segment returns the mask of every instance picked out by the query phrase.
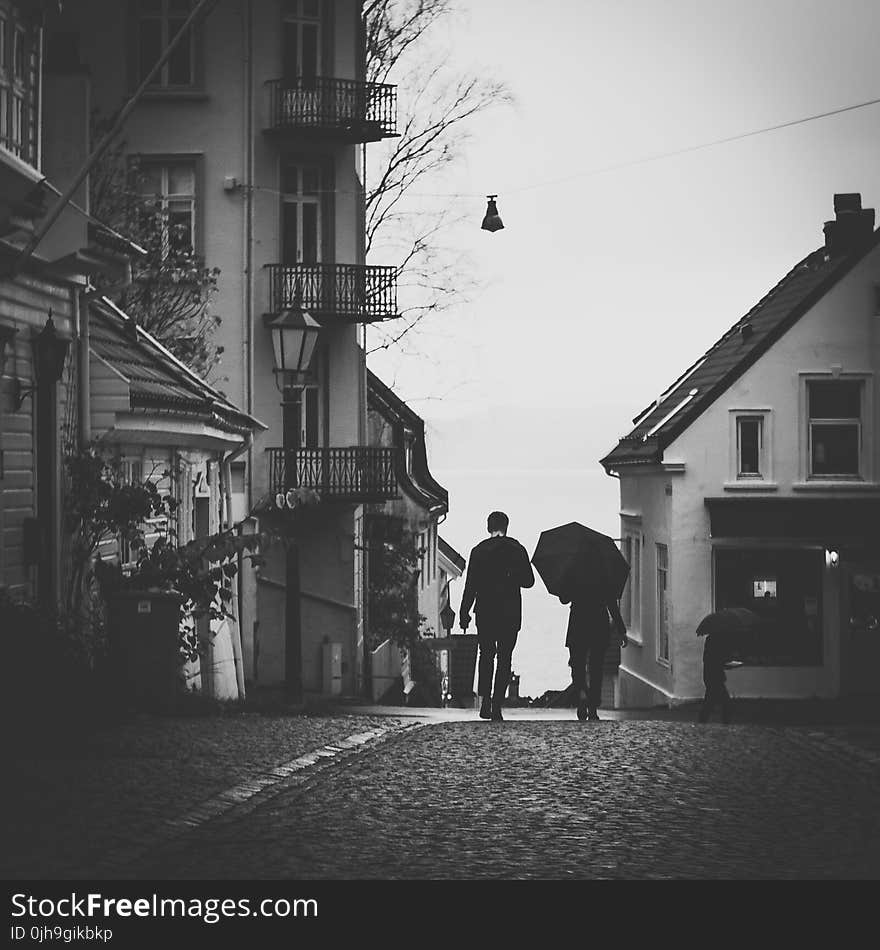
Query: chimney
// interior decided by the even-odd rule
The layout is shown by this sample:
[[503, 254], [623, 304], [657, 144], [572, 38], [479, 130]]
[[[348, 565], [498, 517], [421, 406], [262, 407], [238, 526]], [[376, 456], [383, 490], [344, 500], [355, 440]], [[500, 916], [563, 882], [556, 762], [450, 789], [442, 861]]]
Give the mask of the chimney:
[[835, 221], [825, 222], [823, 230], [825, 235], [825, 248], [829, 256], [841, 256], [849, 253], [861, 245], [873, 235], [875, 215], [874, 209], [861, 209], [861, 195], [857, 193], [834, 194]]

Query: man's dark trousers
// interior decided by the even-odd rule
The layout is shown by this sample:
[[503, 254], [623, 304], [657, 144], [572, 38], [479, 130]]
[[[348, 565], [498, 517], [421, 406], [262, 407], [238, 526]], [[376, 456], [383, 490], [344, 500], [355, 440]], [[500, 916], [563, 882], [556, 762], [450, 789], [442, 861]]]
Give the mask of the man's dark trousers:
[[[511, 676], [512, 654], [517, 640], [518, 632], [505, 625], [483, 623], [477, 627], [479, 654], [478, 677], [478, 694], [482, 697], [491, 697], [497, 704], [504, 701]], [[495, 663], [497, 655], [497, 667]]]
[[[601, 701], [604, 659], [611, 637], [606, 634], [575, 641], [569, 647], [569, 663], [572, 673], [572, 682], [576, 697], [580, 695], [580, 691], [584, 690], [587, 694], [588, 709], [595, 710], [599, 708]], [[589, 665], [589, 689], [586, 684], [587, 676], [587, 665]]]

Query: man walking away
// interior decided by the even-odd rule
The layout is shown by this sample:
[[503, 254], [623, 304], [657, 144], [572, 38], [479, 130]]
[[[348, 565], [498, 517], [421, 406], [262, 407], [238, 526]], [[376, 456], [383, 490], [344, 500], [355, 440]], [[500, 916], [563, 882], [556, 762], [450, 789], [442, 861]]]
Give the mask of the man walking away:
[[465, 587], [460, 606], [460, 626], [465, 631], [470, 623], [470, 612], [474, 603], [479, 646], [478, 691], [481, 698], [480, 718], [499, 721], [503, 719], [501, 710], [511, 674], [512, 654], [521, 625], [521, 588], [533, 587], [535, 580], [527, 552], [519, 542], [507, 536], [509, 520], [504, 512], [494, 511], [488, 516], [487, 527], [490, 537], [479, 543], [470, 553]]

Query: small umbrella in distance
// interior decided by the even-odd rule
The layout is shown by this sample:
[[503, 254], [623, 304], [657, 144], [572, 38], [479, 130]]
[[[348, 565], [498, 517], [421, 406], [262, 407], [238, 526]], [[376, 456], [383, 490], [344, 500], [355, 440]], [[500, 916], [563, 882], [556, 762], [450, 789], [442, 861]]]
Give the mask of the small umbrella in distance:
[[577, 522], [571, 522], [542, 532], [531, 560], [550, 594], [559, 595], [567, 584], [590, 587], [605, 596], [619, 600], [631, 569], [613, 539]]
[[728, 668], [741, 665], [739, 661], [733, 660], [731, 655], [739, 653], [748, 646], [748, 641], [764, 623], [763, 618], [755, 612], [747, 608], [739, 607], [728, 607], [717, 610], [705, 616], [698, 625], [696, 635], [700, 637], [712, 635], [715, 640], [719, 641], [723, 653], [728, 660], [725, 664]]

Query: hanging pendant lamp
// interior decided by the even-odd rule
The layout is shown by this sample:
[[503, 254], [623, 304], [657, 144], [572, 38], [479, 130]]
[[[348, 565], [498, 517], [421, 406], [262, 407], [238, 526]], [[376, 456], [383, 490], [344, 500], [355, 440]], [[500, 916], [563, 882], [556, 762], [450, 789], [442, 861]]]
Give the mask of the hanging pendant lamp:
[[482, 222], [481, 229], [493, 232], [504, 228], [504, 225], [499, 215], [495, 199], [498, 195], [490, 195], [486, 197], [488, 202], [486, 212]]

